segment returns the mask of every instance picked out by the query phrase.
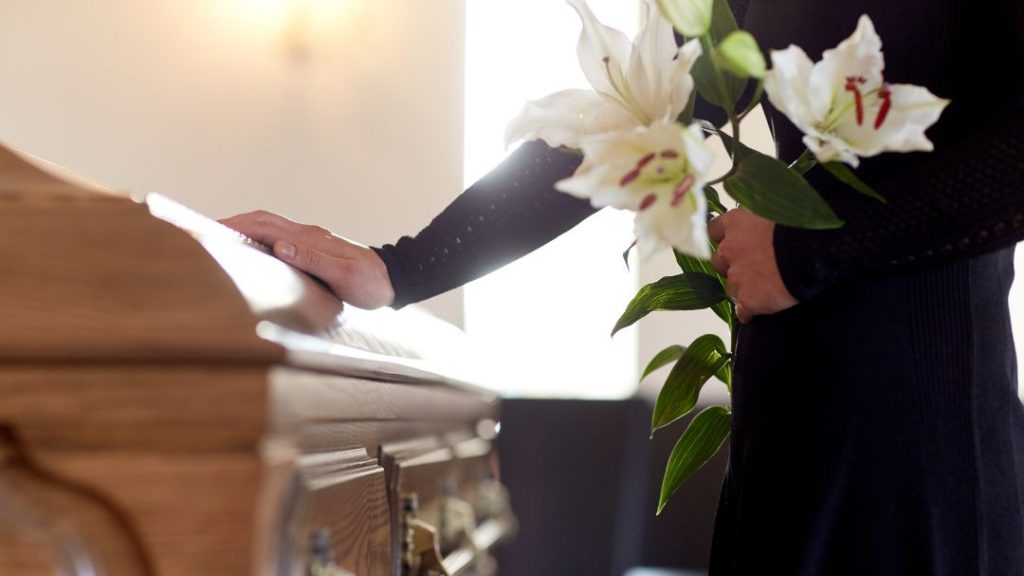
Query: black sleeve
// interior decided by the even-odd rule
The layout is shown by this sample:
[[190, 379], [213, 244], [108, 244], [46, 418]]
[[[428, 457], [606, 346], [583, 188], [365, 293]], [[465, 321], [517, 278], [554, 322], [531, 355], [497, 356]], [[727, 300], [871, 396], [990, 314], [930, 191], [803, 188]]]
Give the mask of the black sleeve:
[[554, 183], [572, 175], [582, 159], [579, 155], [550, 148], [541, 141], [524, 143], [502, 163], [460, 195], [424, 229], [414, 237], [403, 237], [394, 244], [374, 249], [386, 264], [395, 293], [394, 309], [426, 299], [462, 285], [486, 274], [544, 245], [595, 212], [587, 199], [579, 199], [554, 189]]
[[865, 198], [848, 203], [839, 212], [845, 223], [842, 228], [828, 231], [813, 231], [776, 227], [774, 242], [780, 272], [787, 287], [797, 300], [806, 300], [835, 281], [876, 269], [886, 269], [935, 260], [968, 257], [1024, 240], [1024, 111], [1018, 110], [952, 147], [934, 153], [911, 169], [877, 185], [878, 191], [889, 200], [886, 205]]
[[[942, 75], [936, 80], [952, 98], [952, 103], [934, 128], [935, 151], [927, 154], [887, 154], [862, 165], [868, 180], [888, 201], [886, 205], [849, 192], [828, 198], [845, 224], [837, 230], [811, 231], [777, 226], [773, 242], [780, 271], [787, 288], [799, 300], [806, 300], [836, 281], [862, 274], [973, 256], [1024, 240], [1024, 81], [1020, 73], [1024, 68], [1024, 4], [1014, 0], [996, 0], [987, 4], [1002, 8], [986, 10], [965, 0], [955, 4], [963, 8], [950, 36], [953, 48], [945, 58]], [[1000, 73], [980, 64], [995, 54], [1001, 54]], [[871, 170], [871, 164], [886, 166], [881, 172]]]
[[[386, 264], [395, 293], [394, 308], [427, 299], [478, 278], [546, 244], [595, 212], [587, 200], [575, 198], [553, 189], [557, 181], [571, 176], [582, 160], [579, 155], [552, 149], [540, 141], [525, 143], [499, 166], [456, 198], [449, 206], [415, 237], [403, 237], [396, 242], [374, 249]], [[696, 104], [698, 117], [724, 123], [724, 112], [699, 99]], [[742, 22], [748, 0], [729, 0], [738, 21]]]

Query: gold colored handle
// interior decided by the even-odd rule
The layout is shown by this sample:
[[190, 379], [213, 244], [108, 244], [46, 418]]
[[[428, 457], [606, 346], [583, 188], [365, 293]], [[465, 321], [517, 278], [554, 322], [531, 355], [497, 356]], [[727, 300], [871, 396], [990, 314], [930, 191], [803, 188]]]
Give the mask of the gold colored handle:
[[415, 493], [403, 496], [403, 576], [457, 576], [471, 571], [479, 576], [496, 574], [496, 564], [488, 551], [491, 546], [515, 532], [516, 522], [508, 506], [507, 492], [496, 482], [489, 499], [490, 511], [487, 506], [481, 507], [488, 516], [478, 525], [474, 505], [451, 495], [444, 498], [441, 508], [441, 523], [437, 528], [417, 518], [418, 502]]
[[417, 518], [418, 512], [418, 499], [415, 494], [403, 495], [403, 526], [404, 534], [403, 543], [402, 570], [403, 576], [450, 576], [445, 567], [439, 546], [438, 532], [434, 527]]

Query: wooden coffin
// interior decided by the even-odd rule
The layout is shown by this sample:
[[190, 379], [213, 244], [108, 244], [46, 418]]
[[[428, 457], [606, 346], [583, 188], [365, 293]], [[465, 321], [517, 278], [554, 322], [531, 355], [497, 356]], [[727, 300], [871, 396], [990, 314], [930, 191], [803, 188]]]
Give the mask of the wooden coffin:
[[460, 331], [416, 310], [375, 312], [348, 310], [318, 282], [270, 256], [264, 247], [157, 194], [133, 198], [0, 146], [0, 574], [177, 575], [285, 575], [490, 574], [496, 569], [487, 550], [515, 529], [492, 446], [498, 420], [498, 401], [472, 373], [472, 355]]

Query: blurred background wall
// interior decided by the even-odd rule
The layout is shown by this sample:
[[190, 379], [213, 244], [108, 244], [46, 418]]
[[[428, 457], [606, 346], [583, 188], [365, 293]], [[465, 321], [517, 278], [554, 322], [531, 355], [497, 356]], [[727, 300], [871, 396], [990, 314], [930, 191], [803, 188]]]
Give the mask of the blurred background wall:
[[[160, 192], [218, 218], [254, 208], [268, 208], [298, 220], [318, 223], [365, 243], [383, 243], [417, 231], [462, 189], [464, 1], [460, 0], [91, 0], [83, 3], [63, 0], [0, 1], [0, 140], [122, 189]], [[433, 311], [460, 323], [461, 299], [455, 293], [430, 304]]]
[[[485, 156], [465, 138], [480, 121], [489, 123], [480, 133], [501, 147], [501, 128], [516, 109], [485, 113], [467, 127], [465, 119], [494, 96], [479, 96], [466, 74], [492, 73], [485, 82], [509, 93], [527, 77], [545, 77], [517, 101], [569, 86], [547, 69], [555, 59], [571, 63], [579, 23], [565, 3], [552, 0], [61, 0], [0, 1], [0, 140], [124, 190], [161, 192], [215, 218], [264, 207], [300, 221], [320, 224], [366, 244], [380, 244], [417, 231], [501, 154]], [[560, 573], [598, 564], [615, 572], [636, 562], [697, 566], [706, 553], [708, 528], [722, 471], [712, 469], [655, 524], [652, 500], [673, 432], [647, 443], [642, 434], [650, 408], [640, 401], [604, 403], [524, 401], [506, 404], [509, 424], [502, 440], [514, 494], [526, 519], [546, 527], [523, 535], [530, 552], [511, 550], [511, 562], [529, 574]], [[601, 372], [613, 381], [549, 372], [549, 365], [516, 361], [537, 373], [529, 394], [555, 390], [560, 397], [630, 396], [639, 366], [667, 344], [688, 343], [697, 334], [717, 328], [714, 318], [655, 313], [615, 347], [625, 369]], [[562, 277], [541, 274], [535, 277], [500, 277], [490, 284], [523, 286], [523, 293], [474, 295], [477, 310], [504, 307], [512, 312], [477, 332], [502, 336], [514, 319], [521, 330], [501, 344], [529, 343], [544, 331], [559, 345], [542, 344], [571, 368], [601, 355], [585, 342], [579, 358], [566, 355], [572, 325], [526, 299], [526, 291], [543, 298], [549, 285], [570, 289]], [[570, 269], [577, 287], [601, 284], [586, 273], [614, 264], [617, 273], [613, 295], [581, 303], [577, 311], [609, 327], [636, 285], [676, 272], [669, 254], [642, 265], [635, 275], [621, 268], [620, 249]], [[464, 324], [463, 290], [427, 301], [428, 309], [457, 324]], [[602, 546], [598, 555], [565, 557], [547, 544], [568, 534], [581, 544]], [[545, 250], [568, 263], [592, 244], [589, 236], [575, 236]], [[635, 13], [635, 0], [592, 0], [600, 17]], [[534, 358], [535, 351], [502, 348], [504, 359]], [[502, 48], [502, 58], [477, 52], [476, 42]], [[489, 23], [467, 31], [467, 10]], [[641, 392], [649, 399], [661, 385], [657, 376]], [[723, 398], [723, 388], [710, 386], [705, 401]], [[557, 49], [535, 49], [557, 32]], [[528, 6], [532, 19], [513, 19]], [[763, 120], [747, 134], [764, 134]], [[521, 270], [546, 270], [527, 262]], [[1021, 301], [1019, 285], [1011, 299]]]

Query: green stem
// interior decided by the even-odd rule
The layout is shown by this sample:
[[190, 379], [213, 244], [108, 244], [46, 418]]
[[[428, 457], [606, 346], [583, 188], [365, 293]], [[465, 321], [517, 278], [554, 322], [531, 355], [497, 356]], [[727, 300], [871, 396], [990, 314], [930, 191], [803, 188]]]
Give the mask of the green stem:
[[[702, 47], [712, 67], [719, 94], [722, 98], [727, 98], [727, 91], [725, 83], [725, 78], [722, 71], [715, 58], [715, 49], [710, 34], [705, 34], [701, 39]], [[723, 108], [727, 113], [730, 125], [732, 129], [733, 145], [726, 147], [735, 163], [735, 158], [740, 138], [740, 133], [738, 120], [734, 109], [732, 105], [727, 103]]]
[[719, 214], [723, 214], [728, 211], [721, 203], [710, 198], [707, 198], [708, 205], [711, 209], [713, 211]]
[[802, 175], [806, 173], [817, 164], [817, 159], [809, 149], [805, 149], [804, 151], [789, 167], [796, 172]]

